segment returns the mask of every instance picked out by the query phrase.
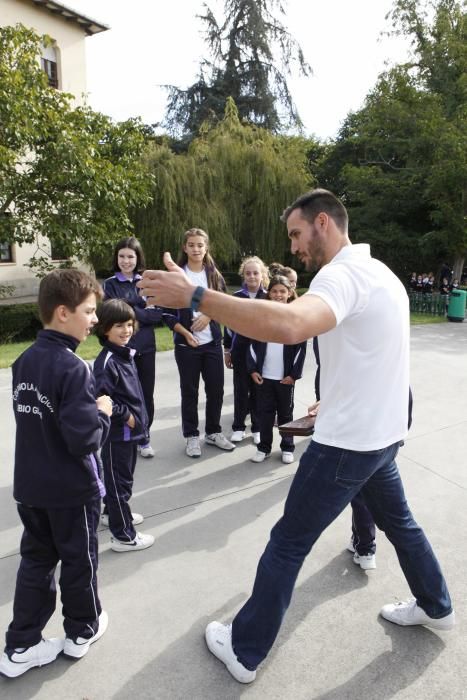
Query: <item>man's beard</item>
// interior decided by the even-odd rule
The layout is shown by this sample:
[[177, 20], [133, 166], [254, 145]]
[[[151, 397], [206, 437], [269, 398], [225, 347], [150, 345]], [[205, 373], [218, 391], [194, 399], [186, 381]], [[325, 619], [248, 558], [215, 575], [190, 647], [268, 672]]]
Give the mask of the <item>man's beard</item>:
[[304, 263], [307, 271], [315, 273], [319, 271], [325, 263], [324, 262], [325, 256], [323, 246], [315, 240], [316, 241], [310, 241], [308, 248], [308, 256]]

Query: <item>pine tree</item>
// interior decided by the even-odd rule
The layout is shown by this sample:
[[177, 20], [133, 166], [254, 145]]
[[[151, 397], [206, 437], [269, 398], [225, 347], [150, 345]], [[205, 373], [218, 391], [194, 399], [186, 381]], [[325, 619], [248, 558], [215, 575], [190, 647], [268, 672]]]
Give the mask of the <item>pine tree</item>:
[[285, 15], [283, 4], [278, 0], [224, 0], [224, 21], [219, 24], [209, 6], [204, 5], [204, 14], [200, 17], [206, 29], [205, 35], [212, 60], [202, 60], [197, 81], [185, 90], [168, 85], [169, 95], [165, 124], [171, 133], [179, 135], [190, 141], [198, 134], [201, 124], [207, 120], [214, 123], [222, 119], [227, 98], [232, 97], [237, 107], [240, 119], [277, 133], [288, 128], [301, 129], [301, 122], [286, 81], [294, 63], [301, 74], [308, 75], [311, 71], [298, 44], [272, 12]]

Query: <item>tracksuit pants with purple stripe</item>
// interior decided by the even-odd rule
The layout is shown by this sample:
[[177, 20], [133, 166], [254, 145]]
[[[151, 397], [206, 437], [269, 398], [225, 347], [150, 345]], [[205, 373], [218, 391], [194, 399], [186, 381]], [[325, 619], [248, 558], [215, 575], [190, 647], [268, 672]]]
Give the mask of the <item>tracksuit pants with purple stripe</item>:
[[114, 442], [107, 440], [101, 450], [101, 457], [103, 464], [105, 488], [106, 488], [105, 509], [109, 517], [109, 528], [113, 536], [117, 539], [126, 542], [131, 541], [136, 537], [136, 532], [132, 522], [132, 516], [129, 501], [132, 496], [134, 473], [137, 457], [137, 444], [133, 442]]
[[78, 637], [91, 638], [98, 629], [98, 619], [102, 610], [98, 595], [96, 574], [98, 562], [98, 550], [97, 529], [99, 523], [101, 499], [98, 497], [83, 505], [69, 508], [44, 509], [17, 504], [18, 512], [24, 527], [20, 548], [21, 559], [17, 577], [13, 609], [13, 617], [6, 634], [6, 647], [10, 649], [34, 646], [40, 642], [43, 630], [56, 608], [56, 592], [55, 571], [59, 560], [61, 565], [59, 582], [64, 620], [65, 635], [73, 639]]
[[234, 417], [232, 427], [232, 431], [244, 431], [246, 418], [249, 412], [251, 419], [251, 432], [260, 432], [259, 419], [257, 413], [256, 386], [248, 371], [246, 361], [246, 354], [249, 346], [239, 348], [234, 347], [231, 354], [231, 358], [233, 365], [234, 408]]

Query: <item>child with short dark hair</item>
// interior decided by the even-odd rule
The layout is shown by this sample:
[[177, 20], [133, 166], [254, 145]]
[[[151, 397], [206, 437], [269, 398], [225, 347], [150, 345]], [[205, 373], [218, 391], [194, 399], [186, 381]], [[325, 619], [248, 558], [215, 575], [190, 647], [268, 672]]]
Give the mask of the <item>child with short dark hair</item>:
[[113, 408], [110, 432], [101, 452], [106, 490], [105, 509], [102, 522], [108, 525], [111, 532], [111, 550], [118, 552], [128, 552], [147, 548], [153, 545], [155, 539], [152, 535], [136, 532], [134, 525], [143, 523], [143, 515], [131, 512], [129, 501], [132, 495], [134, 475], [137, 456], [137, 447], [147, 430], [148, 418], [142, 389], [134, 359], [136, 350], [128, 345], [136, 330], [136, 319], [134, 309], [122, 299], [111, 299], [104, 302], [98, 310], [98, 323], [96, 327], [96, 333], [103, 347], [94, 364], [94, 374], [96, 382], [96, 395], [107, 394], [112, 398]]
[[[247, 358], [247, 367], [256, 386], [256, 404], [260, 427], [260, 440], [257, 446], [257, 450], [251, 461], [258, 463], [264, 461], [270, 454], [272, 447], [274, 422], [277, 413], [278, 426], [293, 420], [294, 396], [295, 381], [301, 377], [306, 353], [306, 342], [290, 345], [252, 341]], [[282, 275], [277, 275], [271, 279], [268, 289], [267, 299], [281, 303], [288, 304], [291, 287], [288, 278]], [[292, 436], [284, 435], [281, 440], [282, 462], [288, 465], [294, 461], [294, 441]]]
[[[31, 668], [51, 663], [62, 652], [73, 658], [81, 658], [106, 630], [108, 618], [99, 601], [96, 576], [98, 547], [97, 534], [103, 485], [99, 479], [96, 454], [109, 430], [112, 407], [110, 398], [104, 395], [95, 401], [91, 373], [88, 365], [75, 354], [77, 347], [88, 336], [96, 321], [96, 299], [103, 294], [95, 279], [76, 269], [59, 269], [45, 276], [40, 283], [38, 304], [43, 327], [34, 343], [13, 363], [13, 402], [16, 424], [14, 495], [24, 528], [21, 543], [21, 560], [17, 577], [12, 620], [6, 634], [6, 649], [0, 661], [0, 673], [15, 678]], [[60, 560], [61, 564], [60, 585], [66, 638], [42, 639], [42, 632], [56, 607], [55, 569]]]

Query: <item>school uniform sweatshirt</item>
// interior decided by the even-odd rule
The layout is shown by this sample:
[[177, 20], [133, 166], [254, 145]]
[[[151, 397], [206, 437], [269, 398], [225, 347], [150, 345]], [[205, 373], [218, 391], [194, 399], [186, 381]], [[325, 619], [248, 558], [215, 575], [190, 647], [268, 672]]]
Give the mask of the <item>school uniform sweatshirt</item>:
[[[112, 398], [113, 408], [110, 431], [108, 439], [114, 442], [140, 441], [146, 434], [148, 423], [148, 418], [141, 386], [134, 360], [135, 349], [128, 346], [119, 346], [105, 340], [102, 350], [96, 359], [93, 368], [95, 380], [96, 397], [107, 394]], [[135, 427], [132, 429], [126, 424], [131, 414], [135, 419]]]
[[156, 351], [154, 328], [156, 324], [162, 320], [162, 309], [158, 307], [146, 307], [146, 301], [139, 293], [136, 282], [142, 278], [140, 274], [135, 274], [132, 280], [127, 279], [121, 272], [116, 272], [115, 275], [105, 280], [103, 286], [105, 299], [111, 299], [113, 298], [122, 299], [132, 307], [139, 325], [139, 329], [130, 341], [129, 346], [137, 350], [138, 354], [144, 354]]
[[[224, 329], [224, 348], [231, 351], [231, 353], [235, 353], [237, 351], [246, 353], [251, 342], [251, 339], [236, 332], [226, 327]], [[233, 296], [240, 298], [247, 299], [251, 298], [246, 287], [245, 286], [233, 293]], [[265, 299], [267, 295], [267, 290], [262, 287], [260, 287], [256, 293], [254, 299]]]
[[25, 505], [46, 508], [64, 508], [82, 505], [105, 492], [98, 475], [96, 453], [106, 438], [110, 425], [110, 417], [97, 409], [94, 393], [93, 377], [89, 365], [75, 354], [79, 342], [70, 336], [51, 330], [40, 330], [34, 344], [23, 353], [13, 364], [13, 407], [16, 423], [15, 467], [14, 472], [14, 499]]

